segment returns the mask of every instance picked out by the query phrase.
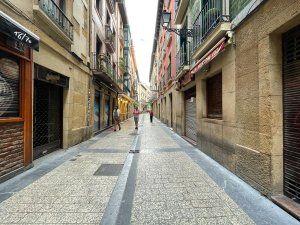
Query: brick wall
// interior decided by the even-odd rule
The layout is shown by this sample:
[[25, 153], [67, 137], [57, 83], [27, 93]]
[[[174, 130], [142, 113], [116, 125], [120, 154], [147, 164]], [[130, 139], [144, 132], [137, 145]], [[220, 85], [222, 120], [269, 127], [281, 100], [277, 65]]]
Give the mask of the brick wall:
[[23, 167], [24, 158], [23, 153], [23, 146], [24, 142], [23, 140], [24, 136], [23, 131], [23, 124], [6, 124], [4, 125], [0, 125], [0, 178], [7, 174], [16, 170], [22, 167]]

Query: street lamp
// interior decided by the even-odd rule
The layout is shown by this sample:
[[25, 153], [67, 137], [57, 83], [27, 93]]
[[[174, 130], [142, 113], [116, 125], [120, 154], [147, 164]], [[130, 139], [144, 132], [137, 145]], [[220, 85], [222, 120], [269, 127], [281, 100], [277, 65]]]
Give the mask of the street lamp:
[[171, 13], [165, 10], [164, 10], [162, 14], [162, 26], [165, 30], [169, 32], [173, 32], [178, 35], [184, 37], [193, 37], [193, 29], [189, 29], [185, 28], [179, 29], [168, 27], [170, 26], [171, 18]]

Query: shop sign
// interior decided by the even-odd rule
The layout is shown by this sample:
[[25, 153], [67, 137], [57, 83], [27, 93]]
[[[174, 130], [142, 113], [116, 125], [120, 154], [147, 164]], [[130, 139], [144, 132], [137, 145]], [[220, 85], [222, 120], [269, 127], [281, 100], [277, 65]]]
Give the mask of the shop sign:
[[0, 12], [0, 32], [4, 34], [14, 40], [17, 41], [21, 42], [34, 49], [37, 50], [39, 49], [39, 37], [38, 37], [20, 24], [1, 11]]
[[217, 55], [225, 49], [225, 38], [224, 38], [213, 48], [208, 53], [208, 54], [199, 60], [196, 64], [191, 71], [191, 74], [195, 74], [196, 73], [203, 67], [213, 60]]
[[41, 66], [36, 65], [35, 72], [35, 78], [42, 81], [56, 85], [60, 86], [64, 88], [68, 88], [69, 86], [69, 78], [63, 75], [50, 70]]

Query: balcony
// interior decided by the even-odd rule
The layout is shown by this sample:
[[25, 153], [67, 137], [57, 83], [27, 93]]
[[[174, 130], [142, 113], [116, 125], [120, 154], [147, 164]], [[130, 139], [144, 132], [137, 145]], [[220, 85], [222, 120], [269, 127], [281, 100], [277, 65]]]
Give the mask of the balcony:
[[204, 6], [198, 15], [194, 23], [193, 28], [194, 32], [193, 41], [193, 57], [194, 59], [198, 58], [202, 56], [218, 41], [224, 36], [226, 32], [230, 30], [230, 26], [231, 26], [230, 22], [229, 11], [229, 0], [209, 0]]
[[111, 13], [114, 13], [115, 9], [115, 0], [107, 0], [107, 4], [109, 9]]
[[115, 35], [109, 25], [106, 25], [105, 28], [105, 43], [107, 48], [110, 53], [116, 52], [115, 51]]
[[166, 75], [165, 73], [166, 79], [166, 85], [170, 85], [172, 82], [172, 75], [171, 66], [171, 62], [167, 68]]
[[124, 58], [122, 57], [120, 57], [119, 60], [119, 66], [120, 70], [124, 73], [126, 72], [126, 63]]
[[34, 4], [33, 8], [35, 14], [38, 18], [38, 23], [41, 23], [41, 26], [46, 26], [44, 30], [47, 32], [47, 31], [53, 35], [53, 34], [59, 38], [59, 40], [63, 39], [66, 43], [72, 44], [73, 38], [73, 25], [59, 6], [52, 0], [38, 0], [38, 2]]
[[91, 69], [95, 75], [99, 75], [105, 81], [109, 82], [113, 81], [117, 84], [117, 80], [116, 73], [113, 68], [111, 61], [103, 54], [92, 53], [92, 58]]
[[189, 71], [190, 67], [190, 44], [188, 43], [183, 43], [180, 47], [178, 53], [177, 51], [176, 60], [176, 80], [180, 78], [182, 76], [187, 72]]
[[176, 0], [175, 5], [175, 25], [180, 25], [183, 21], [186, 14], [187, 9], [189, 4], [189, 0]]
[[120, 41], [124, 47], [124, 40], [125, 42], [124, 37], [124, 31], [121, 27], [119, 30], [119, 37]]

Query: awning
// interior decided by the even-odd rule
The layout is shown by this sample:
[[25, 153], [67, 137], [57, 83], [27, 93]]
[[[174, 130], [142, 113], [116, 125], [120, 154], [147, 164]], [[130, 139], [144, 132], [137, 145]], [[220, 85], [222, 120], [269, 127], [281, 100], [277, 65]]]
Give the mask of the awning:
[[118, 97], [121, 98], [123, 98], [127, 100], [132, 103], [136, 101], [135, 100], [125, 94], [121, 93], [119, 93]]
[[30, 31], [17, 22], [7, 15], [1, 11], [0, 12], [0, 32], [13, 39], [17, 41], [19, 41], [36, 50], [40, 49], [39, 48], [39, 42], [40, 38]]
[[210, 62], [220, 53], [225, 49], [226, 39], [224, 36], [214, 47], [199, 60], [191, 70], [191, 74], [194, 74], [198, 72], [202, 67], [206, 65]]

